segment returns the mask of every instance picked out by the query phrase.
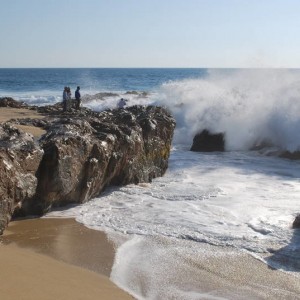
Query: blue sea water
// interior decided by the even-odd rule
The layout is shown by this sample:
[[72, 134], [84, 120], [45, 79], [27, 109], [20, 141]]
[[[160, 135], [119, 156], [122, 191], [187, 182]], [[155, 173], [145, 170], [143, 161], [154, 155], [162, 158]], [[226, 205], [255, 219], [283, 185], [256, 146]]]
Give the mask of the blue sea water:
[[64, 86], [69, 86], [75, 89], [77, 85], [80, 85], [82, 90], [87, 92], [90, 91], [130, 91], [134, 90], [141, 91], [151, 91], [166, 82], [174, 80], [180, 80], [190, 78], [199, 78], [206, 74], [207, 69], [164, 69], [150, 68], [146, 69], [138, 68], [133, 69], [125, 68], [54, 68], [42, 69], [39, 68], [35, 69], [0, 69], [0, 96], [12, 95], [15, 93], [35, 93], [43, 91], [61, 92]]
[[[82, 96], [86, 96], [83, 105], [98, 110], [115, 107], [120, 96], [129, 97], [128, 105], [141, 104], [154, 104], [166, 106], [175, 117], [177, 123], [167, 172], [164, 177], [155, 179], [151, 184], [134, 185], [118, 188], [112, 187], [99, 197], [85, 204], [63, 212], [54, 212], [54, 216], [72, 216], [90, 228], [123, 235], [118, 244], [117, 254], [111, 277], [113, 281], [139, 299], [299, 299], [292, 286], [283, 285], [275, 289], [264, 275], [257, 282], [253, 281], [249, 266], [241, 266], [250, 272], [240, 283], [239, 264], [227, 266], [225, 262], [206, 274], [213, 275], [215, 286], [210, 280], [204, 288], [201, 280], [189, 280], [200, 278], [207, 265], [213, 268], [215, 262], [229, 260], [234, 256], [238, 261], [241, 254], [247, 253], [277, 269], [290, 272], [278, 275], [281, 283], [295, 280], [299, 286], [300, 233], [291, 229], [292, 221], [300, 210], [300, 163], [268, 156], [281, 150], [300, 151], [300, 70], [186, 69], [0, 69], [0, 97], [9, 96], [37, 105], [54, 103], [61, 100], [63, 86], [70, 86], [73, 92], [77, 85], [81, 86]], [[194, 134], [204, 129], [225, 133], [226, 152], [208, 154], [189, 152]], [[273, 146], [261, 152], [249, 151], [253, 146], [266, 141]], [[96, 96], [109, 91], [117, 95]], [[204, 267], [200, 269], [199, 264], [205, 258]], [[129, 91], [137, 91], [137, 94], [125, 94]], [[217, 247], [207, 251], [210, 246]]]

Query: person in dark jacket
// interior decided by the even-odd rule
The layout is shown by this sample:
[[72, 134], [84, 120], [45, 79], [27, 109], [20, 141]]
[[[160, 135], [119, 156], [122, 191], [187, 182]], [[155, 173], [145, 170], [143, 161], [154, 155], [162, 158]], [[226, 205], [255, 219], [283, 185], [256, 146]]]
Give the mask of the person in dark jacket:
[[78, 111], [80, 109], [81, 101], [80, 86], [77, 86], [77, 88], [75, 92], [75, 97], [76, 103], [75, 107]]

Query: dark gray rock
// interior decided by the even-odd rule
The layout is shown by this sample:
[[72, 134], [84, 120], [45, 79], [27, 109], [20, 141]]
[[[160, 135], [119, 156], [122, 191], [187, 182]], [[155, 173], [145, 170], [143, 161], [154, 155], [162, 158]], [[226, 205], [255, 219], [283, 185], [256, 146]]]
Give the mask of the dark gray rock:
[[0, 107], [8, 107], [17, 108], [28, 107], [28, 105], [23, 102], [17, 101], [12, 98], [8, 97], [3, 97], [1, 98], [0, 99]]
[[225, 146], [224, 133], [212, 134], [207, 130], [203, 130], [202, 132], [195, 135], [192, 146], [190, 150], [192, 151], [199, 152], [205, 152], [220, 151], [224, 151]]
[[291, 152], [289, 151], [284, 151], [282, 152], [278, 155], [282, 158], [286, 158], [292, 160], [299, 160], [300, 158], [300, 151]]
[[298, 215], [297, 215], [294, 221], [292, 226], [294, 229], [299, 228], [300, 228], [300, 214]]

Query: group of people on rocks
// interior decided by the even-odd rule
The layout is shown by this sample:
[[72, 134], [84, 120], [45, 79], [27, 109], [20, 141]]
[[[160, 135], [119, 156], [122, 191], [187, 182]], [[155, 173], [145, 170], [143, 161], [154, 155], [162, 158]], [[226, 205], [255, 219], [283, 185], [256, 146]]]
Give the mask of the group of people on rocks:
[[[64, 86], [63, 97], [63, 112], [71, 111], [70, 110], [73, 105], [71, 89], [69, 89], [71, 88], [66, 86], [65, 88]], [[80, 86], [77, 86], [77, 88], [75, 92], [75, 108], [76, 110], [80, 110], [81, 102]]]
[[[65, 112], [70, 111], [73, 106], [72, 94], [71, 91], [70, 87], [65, 86], [64, 88], [63, 95], [63, 103], [62, 101], [63, 107], [63, 112]], [[80, 86], [77, 86], [77, 88], [75, 92], [75, 109], [80, 111], [81, 101]], [[122, 109], [123, 107], [124, 109], [127, 104], [127, 99], [122, 98], [118, 101], [117, 106], [117, 107]]]

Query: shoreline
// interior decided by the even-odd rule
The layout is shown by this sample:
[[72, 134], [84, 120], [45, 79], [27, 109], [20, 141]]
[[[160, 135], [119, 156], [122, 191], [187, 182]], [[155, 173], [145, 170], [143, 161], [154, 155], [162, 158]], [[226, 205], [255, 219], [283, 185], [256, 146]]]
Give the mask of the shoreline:
[[115, 285], [109, 278], [115, 252], [113, 244], [107, 238], [104, 232], [89, 229], [72, 219], [54, 219], [38, 218], [12, 221], [0, 239], [0, 262], [3, 278], [1, 278], [0, 297], [7, 300], [14, 299], [30, 300], [39, 299], [47, 300], [54, 299], [73, 299], [110, 299], [135, 299]]

